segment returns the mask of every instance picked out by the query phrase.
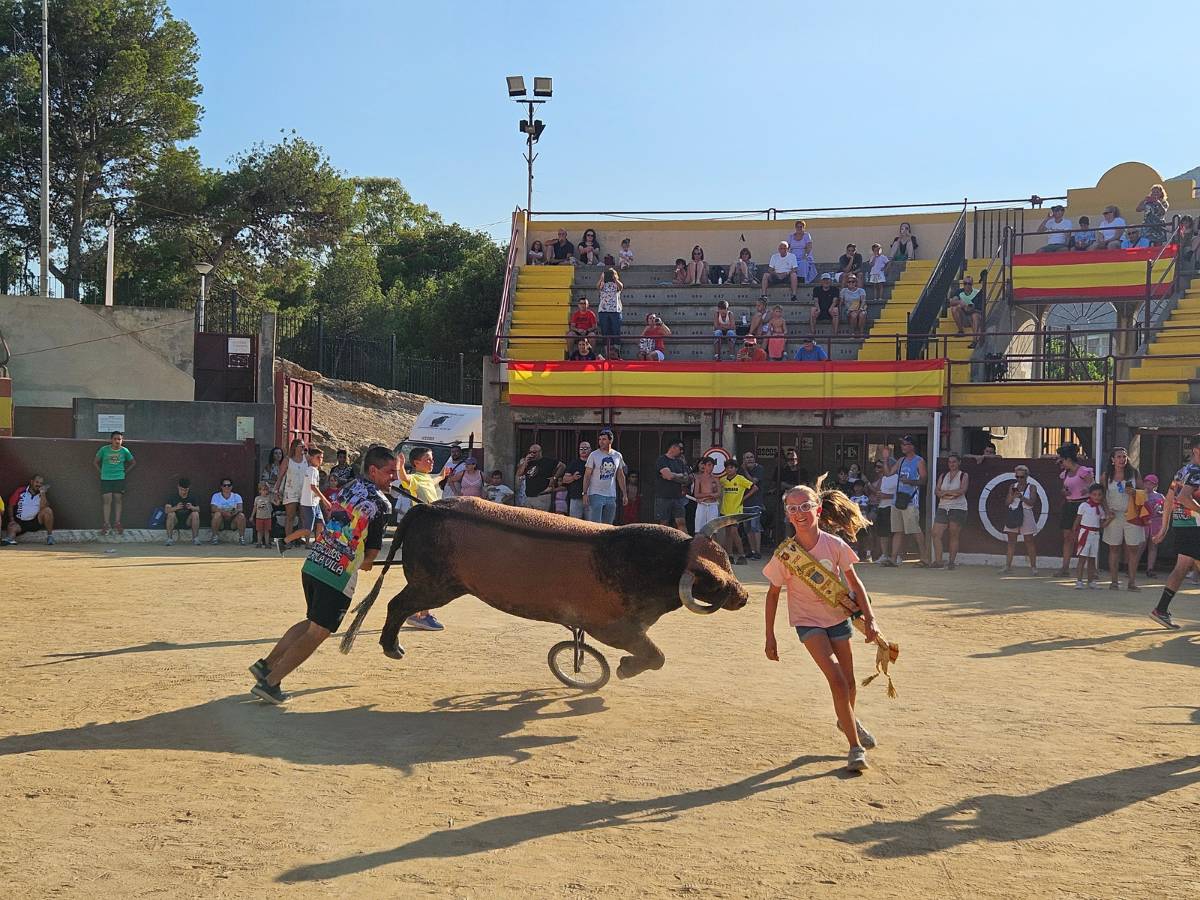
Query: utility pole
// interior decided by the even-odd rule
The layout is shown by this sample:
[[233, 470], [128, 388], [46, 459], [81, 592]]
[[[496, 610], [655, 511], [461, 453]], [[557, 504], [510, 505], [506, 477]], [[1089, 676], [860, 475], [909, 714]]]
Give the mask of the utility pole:
[[40, 228], [41, 234], [40, 263], [40, 274], [41, 296], [49, 298], [49, 272], [50, 250], [49, 221], [49, 191], [50, 187], [49, 126], [48, 61], [48, 0], [42, 0], [42, 64], [41, 79], [42, 101], [42, 158]]
[[115, 246], [115, 212], [110, 212], [107, 222], [107, 253], [105, 283], [105, 306], [111, 308], [114, 304], [114, 268]]

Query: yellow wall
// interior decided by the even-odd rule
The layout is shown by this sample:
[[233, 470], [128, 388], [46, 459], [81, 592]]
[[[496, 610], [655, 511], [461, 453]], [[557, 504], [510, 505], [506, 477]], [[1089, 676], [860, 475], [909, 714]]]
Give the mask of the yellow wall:
[[1196, 209], [1197, 203], [1193, 198], [1195, 183], [1192, 179], [1164, 180], [1151, 166], [1138, 162], [1125, 162], [1113, 167], [1103, 174], [1094, 187], [1068, 189], [1067, 207], [1069, 216], [1088, 215], [1094, 228], [1101, 219], [1102, 210], [1109, 204], [1116, 205], [1130, 225], [1142, 222], [1142, 215], [1136, 212], [1136, 206], [1148, 193], [1153, 184], [1164, 184], [1172, 214]]

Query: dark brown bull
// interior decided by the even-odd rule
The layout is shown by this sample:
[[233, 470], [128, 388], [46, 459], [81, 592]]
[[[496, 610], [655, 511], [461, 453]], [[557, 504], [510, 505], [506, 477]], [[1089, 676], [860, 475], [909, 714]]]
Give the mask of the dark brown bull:
[[414, 612], [438, 608], [465, 594], [474, 595], [492, 607], [515, 616], [579, 628], [602, 643], [631, 653], [620, 661], [616, 674], [623, 679], [663, 665], [666, 657], [645, 633], [662, 615], [685, 605], [697, 613], [744, 607], [748, 594], [734, 575], [726, 552], [710, 537], [718, 527], [738, 520], [734, 516], [714, 521], [694, 538], [676, 529], [660, 525], [634, 524], [615, 528], [530, 509], [509, 507], [474, 498], [457, 498], [414, 507], [403, 517], [394, 540], [401, 542], [407, 587], [391, 599], [380, 641], [386, 655], [399, 660], [405, 654], [397, 639], [401, 624]]

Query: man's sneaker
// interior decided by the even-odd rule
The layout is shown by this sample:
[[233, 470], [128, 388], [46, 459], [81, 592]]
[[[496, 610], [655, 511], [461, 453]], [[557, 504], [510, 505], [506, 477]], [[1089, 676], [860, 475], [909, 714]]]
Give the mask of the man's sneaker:
[[1075, 584], [1074, 586], [1076, 590], [1085, 590], [1086, 586], [1085, 582], [1081, 580], [1076, 580]]
[[216, 533], [214, 533], [211, 538], [210, 543], [212, 545], [218, 545], [220, 542], [219, 535]]
[[17, 541], [13, 538], [5, 536], [4, 538], [0, 539], [0, 544], [5, 545], [16, 545]]
[[245, 546], [246, 541], [244, 536], [240, 536], [239, 539], [239, 545], [244, 546]]
[[202, 542], [200, 538], [196, 536], [193, 540], [193, 545], [198, 546], [200, 546]]
[[756, 552], [749, 554], [749, 559], [758, 561], [762, 559], [761, 553]]
[[165, 546], [169, 547], [174, 546], [175, 542], [173, 538], [167, 538], [165, 542]]
[[265, 681], [270, 671], [264, 659], [259, 659], [249, 667], [250, 673], [259, 681]]
[[1093, 580], [1088, 582], [1088, 588], [1094, 590], [1100, 590], [1102, 585], [1097, 581]]
[[440, 631], [444, 630], [444, 625], [437, 620], [432, 613], [426, 613], [423, 615], [415, 615], [411, 616], [406, 620], [406, 624], [410, 627], [420, 630], [431, 631]]
[[1150, 611], [1149, 616], [1155, 621], [1164, 627], [1169, 629], [1176, 630], [1182, 627], [1180, 624], [1174, 622], [1172, 617], [1169, 611], [1165, 612], [1161, 612], [1156, 608]]
[[863, 726], [861, 722], [856, 719], [856, 729], [857, 737], [861, 746], [866, 749], [874, 749], [877, 745], [876, 738]]
[[747, 558], [744, 556], [739, 556], [735, 561], [734, 565], [743, 565], [747, 564]]
[[273, 542], [275, 547], [281, 556], [285, 554], [288, 546], [284, 539], [280, 538], [275, 538]]
[[860, 772], [868, 769], [865, 748], [861, 746], [854, 746], [849, 751], [847, 761], [847, 769], [852, 772]]
[[46, 540], [46, 544], [51, 546], [55, 545], [55, 539], [53, 535], [47, 535]]
[[260, 680], [251, 689], [251, 693], [255, 696], [263, 700], [276, 705], [285, 703], [290, 698], [288, 694], [282, 690], [279, 685], [271, 685], [264, 681]]
[[1000, 575], [1007, 575], [1012, 574], [1013, 570], [1011, 566], [1004, 566], [999, 572]]

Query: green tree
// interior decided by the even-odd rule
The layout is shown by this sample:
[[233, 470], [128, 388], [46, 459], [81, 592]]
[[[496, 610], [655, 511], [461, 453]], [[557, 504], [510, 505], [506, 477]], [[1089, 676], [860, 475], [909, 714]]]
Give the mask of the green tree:
[[1101, 381], [1105, 378], [1106, 360], [1060, 337], [1051, 337], [1045, 341], [1045, 353], [1044, 378], [1048, 380], [1067, 381]]
[[[172, 17], [164, 0], [54, 0], [49, 9], [49, 55], [51, 175], [50, 189], [52, 268], [70, 297], [78, 297], [85, 255], [118, 196], [125, 194], [165, 148], [197, 134], [199, 117], [196, 38], [187, 24]], [[40, 98], [41, 4], [38, 0], [0, 0], [0, 94], [6, 114], [0, 118], [0, 213], [27, 249], [39, 245], [41, 132]]]
[[323, 314], [326, 329], [348, 335], [360, 333], [372, 313], [384, 305], [384, 297], [379, 285], [379, 275], [374, 253], [364, 244], [346, 243], [336, 249], [317, 277], [313, 292], [317, 307]]

